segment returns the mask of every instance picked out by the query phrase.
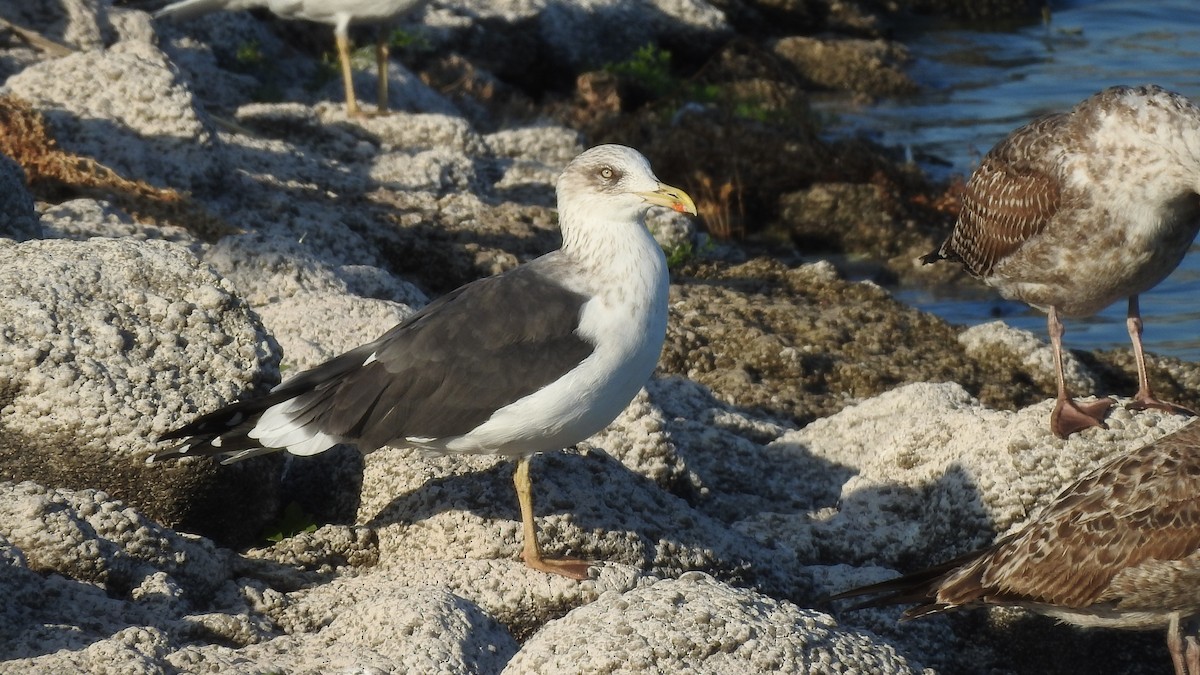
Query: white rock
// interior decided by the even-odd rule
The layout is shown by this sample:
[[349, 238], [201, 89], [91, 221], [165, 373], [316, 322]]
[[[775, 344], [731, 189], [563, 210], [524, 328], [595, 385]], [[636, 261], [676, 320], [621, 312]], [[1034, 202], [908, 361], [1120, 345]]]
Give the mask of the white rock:
[[611, 592], [547, 625], [530, 638], [503, 671], [507, 675], [557, 672], [586, 673], [805, 673], [918, 673], [922, 668], [905, 660], [890, 647], [867, 634], [842, 628], [829, 616], [747, 590], [725, 585], [700, 572], [689, 572], [676, 579], [669, 579], [623, 593]]
[[101, 50], [112, 37], [112, 31], [109, 25], [108, 4], [99, 0], [65, 0], [53, 3], [31, 3], [20, 0], [0, 0], [0, 15], [19, 25], [39, 31], [44, 36], [83, 50]]
[[45, 240], [16, 244], [0, 239], [0, 326], [0, 381], [7, 382], [0, 423], [7, 432], [38, 438], [73, 439], [75, 453], [84, 447], [111, 457], [116, 452], [138, 455], [149, 453], [153, 438], [173, 427], [184, 413], [212, 409], [277, 376], [267, 335], [227, 284], [183, 247], [169, 243], [95, 239], [84, 242]]
[[384, 188], [396, 191], [423, 191], [440, 195], [452, 192], [470, 191], [477, 181], [474, 165], [471, 159], [461, 152], [445, 148], [435, 148], [416, 152], [398, 151], [380, 153], [374, 161], [369, 173], [370, 178]]
[[[1024, 366], [1032, 372], [1040, 374], [1046, 382], [1055, 382], [1056, 372], [1052, 347], [1030, 331], [1012, 327], [1001, 321], [995, 321], [970, 327], [960, 333], [958, 339], [965, 349], [968, 355], [979, 358], [983, 350], [997, 347], [1009, 350], [1019, 357]], [[1063, 350], [1063, 364], [1064, 374], [1069, 391], [1094, 391], [1097, 386], [1094, 376], [1068, 348]]]
[[276, 339], [282, 348], [281, 366], [284, 378], [320, 364], [343, 353], [377, 338], [413, 313], [414, 309], [395, 303], [331, 292], [327, 293], [299, 293], [256, 309], [265, 327]]
[[592, 67], [625, 59], [636, 49], [648, 43], [657, 43], [660, 36], [669, 35], [676, 38], [683, 34], [699, 39], [712, 39], [727, 34], [730, 29], [723, 12], [712, 3], [701, 0], [650, 0], [634, 3], [621, 0], [448, 0], [438, 4], [442, 11], [430, 11], [426, 21], [432, 26], [449, 29], [499, 30], [496, 23], [509, 24], [512, 30], [528, 31], [533, 27], [541, 44], [545, 45], [549, 57], [575, 67]]
[[[161, 572], [170, 577], [175, 587], [167, 591], [189, 601], [203, 602], [229, 575], [229, 560], [206, 539], [180, 535], [149, 520], [133, 509], [109, 498], [107, 494], [94, 490], [52, 490], [29, 482], [15, 483], [0, 483], [0, 532], [9, 544], [20, 550], [25, 567], [43, 573], [57, 573], [70, 578], [112, 588], [141, 588], [143, 593], [149, 592], [151, 580]], [[155, 584], [161, 590], [167, 587], [160, 578]]]
[[1118, 405], [1106, 421], [1110, 429], [1089, 429], [1064, 441], [1051, 435], [1048, 423], [1052, 400], [1013, 413], [984, 408], [958, 385], [920, 383], [901, 387], [782, 436], [770, 446], [776, 451], [814, 458], [834, 469], [826, 478], [842, 482], [839, 496], [811, 513], [786, 512], [763, 513], [740, 522], [738, 528], [753, 535], [786, 542], [804, 559], [852, 563], [894, 564], [897, 559], [931, 565], [981, 546], [1019, 526], [1079, 476], [1115, 455], [1133, 450], [1181, 427], [1188, 418], [1155, 411], [1131, 412]]
[[137, 221], [130, 214], [108, 202], [94, 199], [78, 198], [43, 207], [41, 221], [46, 238], [62, 238], [82, 241], [94, 237], [120, 238], [125, 237], [141, 240], [158, 240], [171, 241], [190, 247], [197, 243], [195, 236], [183, 227], [168, 224], [160, 225], [149, 224]]
[[59, 145], [65, 150], [94, 159], [129, 179], [146, 181], [157, 186], [191, 190], [218, 184], [225, 170], [221, 148], [205, 117], [195, 109], [190, 91], [178, 81], [165, 54], [146, 42], [126, 41], [104, 51], [81, 52], [37, 64], [7, 79], [3, 90], [27, 100], [45, 116]]
[[185, 647], [166, 658], [168, 664], [185, 672], [219, 672], [278, 671], [292, 673], [496, 673], [517, 649], [516, 641], [502, 626], [469, 601], [439, 587], [395, 582], [380, 574], [363, 577], [345, 577], [294, 594], [276, 617], [285, 634], [235, 650], [211, 644]]

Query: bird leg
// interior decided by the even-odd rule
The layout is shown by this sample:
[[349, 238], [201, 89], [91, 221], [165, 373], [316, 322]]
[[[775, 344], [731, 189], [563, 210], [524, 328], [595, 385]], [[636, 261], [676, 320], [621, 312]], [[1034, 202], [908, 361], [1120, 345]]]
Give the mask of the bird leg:
[[1174, 667], [1175, 675], [1200, 675], [1200, 643], [1194, 635], [1184, 635], [1184, 627], [1179, 614], [1172, 614], [1168, 626], [1167, 639], [1168, 647]]
[[1168, 648], [1174, 667], [1175, 675], [1187, 675], [1185, 664], [1183, 658], [1183, 642], [1180, 630], [1180, 621], [1178, 615], [1172, 615], [1168, 626], [1167, 635], [1167, 642]]
[[1057, 390], [1057, 399], [1050, 421], [1052, 431], [1057, 437], [1065, 439], [1071, 434], [1093, 426], [1105, 427], [1103, 419], [1114, 403], [1110, 398], [1102, 398], [1089, 404], [1079, 404], [1067, 394], [1064, 371], [1062, 349], [1063, 324], [1058, 317], [1056, 308], [1050, 307], [1048, 313], [1048, 330], [1052, 344], [1056, 372]]
[[348, 22], [339, 22], [335, 28], [335, 40], [344, 84], [347, 114], [353, 117], [359, 117], [363, 114], [358, 105], [353, 86], [350, 58], [350, 51], [348, 33]]
[[578, 580], [585, 580], [589, 578], [588, 571], [590, 563], [582, 560], [566, 559], [548, 559], [543, 557], [542, 551], [537, 539], [537, 531], [534, 519], [530, 477], [529, 476], [529, 457], [521, 457], [517, 461], [514, 477], [514, 482], [521, 510], [524, 542], [522, 557], [527, 566], [537, 570]]
[[1160, 400], [1153, 394], [1149, 382], [1142, 339], [1143, 325], [1140, 312], [1138, 296], [1134, 295], [1128, 298], [1127, 329], [1132, 343], [1138, 374], [1138, 390], [1133, 399], [1126, 407], [1133, 410], [1144, 410], [1150, 408], [1160, 409], [1173, 413], [1196, 416], [1196, 412], [1182, 406]]
[[390, 36], [388, 31], [380, 27], [376, 45], [376, 53], [378, 77], [377, 90], [377, 114], [384, 115], [388, 113], [388, 63], [389, 51], [388, 40]]

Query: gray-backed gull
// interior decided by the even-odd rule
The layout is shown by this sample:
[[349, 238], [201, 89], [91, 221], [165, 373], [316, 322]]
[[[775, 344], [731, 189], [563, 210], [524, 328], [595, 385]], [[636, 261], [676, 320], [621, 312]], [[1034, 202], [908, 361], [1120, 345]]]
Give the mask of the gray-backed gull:
[[1178, 675], [1200, 675], [1200, 644], [1190, 623], [1200, 615], [1200, 422], [1194, 422], [1155, 442], [1114, 459], [1087, 474], [1066, 489], [1026, 526], [985, 549], [910, 575], [840, 593], [831, 599], [882, 594], [854, 608], [901, 603], [919, 603], [902, 614], [904, 620], [965, 607], [1003, 605], [1027, 608], [1080, 626], [1137, 629], [1168, 628], [1168, 646]]
[[194, 455], [220, 455], [226, 463], [282, 449], [297, 455], [313, 455], [340, 443], [353, 443], [366, 453], [385, 445], [412, 446], [430, 453], [498, 454], [516, 458], [515, 483], [523, 522], [525, 563], [532, 568], [580, 579], [587, 578], [586, 561], [544, 559], [537, 541], [528, 468], [531, 454], [573, 446], [609, 424], [647, 381], [659, 359], [667, 323], [668, 274], [664, 254], [643, 222], [648, 207], [659, 205], [695, 215], [695, 205], [684, 191], [659, 182], [645, 157], [627, 146], [601, 145], [582, 153], [568, 165], [557, 182], [562, 248], [505, 273], [468, 284], [441, 297], [373, 341], [293, 377], [262, 398], [232, 404], [164, 435], [160, 440], [183, 439], [184, 444], [153, 456], [157, 459]]
[[[153, 14], [155, 18], [166, 17], [176, 19], [184, 19], [219, 10], [245, 10], [264, 7], [283, 19], [300, 19], [332, 25], [344, 84], [348, 115], [359, 116], [364, 114], [357, 102], [352, 82], [348, 29], [351, 24], [364, 23], [387, 23], [425, 3], [428, 0], [181, 0], [164, 7]], [[380, 115], [388, 111], [387, 65], [388, 57], [388, 31], [380, 29], [376, 42], [376, 56], [378, 72], [378, 96], [377, 109]]]
[[1123, 297], [1128, 299], [1127, 325], [1137, 363], [1139, 387], [1131, 407], [1192, 412], [1155, 398], [1146, 371], [1138, 297], [1168, 276], [1180, 262], [1200, 229], [1200, 109], [1185, 97], [1154, 86], [1109, 88], [1087, 98], [1070, 112], [1044, 116], [1015, 131], [989, 151], [966, 184], [960, 216], [947, 242], [922, 260], [953, 259], [1009, 299], [1019, 300], [1046, 311], [1057, 371], [1057, 402], [1051, 417], [1052, 432], [1062, 438], [1090, 426], [1100, 426], [1113, 402], [1106, 398], [1087, 404], [1076, 403], [1067, 393], [1062, 370], [1062, 317], [1088, 317]]

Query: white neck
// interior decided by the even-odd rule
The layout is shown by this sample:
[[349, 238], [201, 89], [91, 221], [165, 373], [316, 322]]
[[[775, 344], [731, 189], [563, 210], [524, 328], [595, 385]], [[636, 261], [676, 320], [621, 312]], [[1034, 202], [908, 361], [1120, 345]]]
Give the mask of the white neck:
[[644, 209], [634, 218], [630, 218], [627, 212], [601, 217], [594, 211], [585, 214], [568, 210], [560, 211], [560, 221], [563, 240], [561, 251], [587, 268], [598, 277], [603, 277], [605, 284], [624, 285], [621, 278], [627, 275], [649, 275], [650, 279], [666, 276], [665, 255], [646, 227]]

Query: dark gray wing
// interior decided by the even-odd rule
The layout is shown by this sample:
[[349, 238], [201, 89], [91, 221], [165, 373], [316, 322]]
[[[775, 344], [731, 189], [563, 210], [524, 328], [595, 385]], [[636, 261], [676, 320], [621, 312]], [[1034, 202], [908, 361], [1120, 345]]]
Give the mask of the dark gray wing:
[[[400, 437], [444, 438], [465, 434], [489, 418], [494, 411], [536, 391], [564, 375], [592, 353], [595, 345], [576, 334], [582, 309], [589, 297], [556, 284], [532, 264], [465, 285], [436, 300], [375, 340], [294, 377], [264, 398], [231, 405], [166, 435], [162, 439], [224, 435], [237, 429], [241, 438], [263, 411], [281, 401], [295, 400], [294, 422], [351, 441], [367, 452]], [[195, 444], [188, 452], [199, 454], [225, 453], [246, 443], [224, 437], [218, 446], [210, 448]]]

